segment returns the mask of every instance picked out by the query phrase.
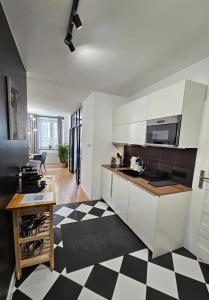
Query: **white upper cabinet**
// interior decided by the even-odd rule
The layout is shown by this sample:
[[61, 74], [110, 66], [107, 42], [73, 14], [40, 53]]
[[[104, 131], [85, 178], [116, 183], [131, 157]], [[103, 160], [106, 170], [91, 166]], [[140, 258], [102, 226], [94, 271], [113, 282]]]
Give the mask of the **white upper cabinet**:
[[113, 126], [112, 135], [112, 142], [115, 143], [119, 143], [124, 144], [128, 143], [129, 137], [129, 124], [123, 124], [121, 125], [117, 125]]
[[128, 103], [117, 108], [113, 110], [113, 125], [118, 125], [143, 121], [147, 119], [148, 103], [148, 97], [143, 97], [139, 99]]
[[179, 143], [179, 148], [197, 148], [198, 146], [202, 120], [204, 106], [207, 86], [202, 84], [187, 80], [185, 83], [184, 98], [182, 110], [182, 118]]
[[145, 145], [146, 126], [146, 122], [148, 109], [148, 97], [144, 97], [129, 103], [121, 106], [117, 108], [113, 111], [113, 124], [112, 143], [131, 144]]
[[114, 109], [113, 112], [113, 125], [119, 125], [128, 123], [128, 117], [127, 110], [128, 112], [127, 105], [127, 104], [120, 106]]
[[115, 143], [128, 144], [145, 145], [146, 133], [146, 121], [141, 121], [143, 122], [139, 122], [128, 124], [117, 125], [113, 126], [113, 131], [112, 142]]
[[185, 80], [171, 86], [167, 87], [149, 95], [148, 115], [147, 118], [148, 120], [177, 115], [181, 115], [182, 111], [184, 96], [185, 84]]
[[184, 80], [173, 85], [160, 90], [137, 100], [124, 105], [115, 109], [113, 113], [113, 142], [116, 143], [145, 145], [146, 121], [149, 120], [181, 115], [181, 125], [178, 148], [197, 148], [199, 139], [202, 117], [207, 86], [199, 83], [188, 80]]
[[128, 116], [128, 123], [132, 123], [137, 122], [144, 121], [147, 119], [148, 105], [148, 97], [145, 97], [138, 99], [127, 104], [127, 108], [128, 108], [127, 112]]
[[128, 144], [143, 145], [145, 145], [146, 137], [146, 121], [141, 122], [133, 123], [129, 124], [129, 133]]

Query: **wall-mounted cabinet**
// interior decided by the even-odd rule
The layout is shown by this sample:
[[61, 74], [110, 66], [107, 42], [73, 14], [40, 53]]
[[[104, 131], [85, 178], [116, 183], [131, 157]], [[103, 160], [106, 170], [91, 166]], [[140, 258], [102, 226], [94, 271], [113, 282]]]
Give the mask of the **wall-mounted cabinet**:
[[129, 124], [120, 124], [122, 125], [117, 125], [113, 126], [112, 135], [112, 142], [115, 143], [124, 144], [128, 143], [129, 137]]
[[133, 123], [129, 124], [129, 136], [128, 143], [130, 144], [143, 145], [145, 144], [146, 132], [146, 121], [142, 121], [142, 122]]
[[113, 126], [113, 133], [112, 140], [114, 143], [129, 144], [134, 144], [143, 145], [145, 144], [146, 128], [146, 121], [141, 121], [143, 122], [139, 122], [128, 124], [117, 125]]
[[124, 104], [124, 105], [118, 107], [113, 110], [113, 125], [117, 125], [126, 124], [128, 123], [128, 104]]
[[180, 115], [182, 117], [178, 148], [197, 148], [198, 145], [201, 123], [207, 86], [205, 85], [188, 80], [184, 80], [173, 85], [153, 93], [147, 96], [119, 107], [113, 113], [113, 143], [124, 143], [144, 145], [145, 143], [146, 125], [146, 121]]
[[148, 97], [144, 97], [114, 109], [113, 114], [113, 122], [112, 141], [113, 143], [126, 144], [135, 144], [144, 145], [145, 143], [146, 127], [146, 123], [148, 107]]
[[184, 97], [185, 81], [183, 81], [163, 89], [149, 95], [149, 100], [148, 111], [147, 120], [173, 116], [182, 114], [183, 101]]
[[132, 123], [137, 122], [144, 121], [147, 119], [148, 107], [148, 97], [143, 97], [141, 98], [136, 100], [129, 103], [128, 104], [128, 123]]
[[203, 111], [204, 103], [206, 92], [206, 87], [205, 85], [188, 80], [184, 80], [175, 84], [171, 86], [158, 91], [154, 93], [149, 95], [148, 115], [147, 119], [149, 120], [159, 118], [163, 118], [177, 115], [181, 115], [182, 117], [178, 148], [198, 148], [198, 143]]
[[113, 111], [113, 125], [118, 125], [131, 123], [143, 121], [147, 119], [148, 103], [148, 97], [143, 97], [141, 98], [119, 107], [114, 110]]

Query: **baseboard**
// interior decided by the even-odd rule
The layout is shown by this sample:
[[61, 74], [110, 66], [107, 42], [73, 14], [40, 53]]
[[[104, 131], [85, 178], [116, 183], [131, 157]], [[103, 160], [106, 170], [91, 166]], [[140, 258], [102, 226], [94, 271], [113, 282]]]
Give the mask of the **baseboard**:
[[12, 275], [10, 283], [8, 292], [6, 300], [12, 300], [12, 295], [15, 285], [16, 278], [15, 277], [15, 270]]
[[100, 198], [102, 197], [93, 196], [92, 196], [90, 200], [93, 201], [102, 199]]
[[80, 186], [83, 191], [86, 195], [88, 197], [89, 201], [93, 201], [101, 199], [101, 196], [97, 196], [91, 195], [93, 196], [89, 195], [89, 194], [85, 189], [82, 184]]
[[85, 193], [89, 200], [92, 200], [89, 194], [85, 189], [82, 184], [80, 186], [84, 193]]

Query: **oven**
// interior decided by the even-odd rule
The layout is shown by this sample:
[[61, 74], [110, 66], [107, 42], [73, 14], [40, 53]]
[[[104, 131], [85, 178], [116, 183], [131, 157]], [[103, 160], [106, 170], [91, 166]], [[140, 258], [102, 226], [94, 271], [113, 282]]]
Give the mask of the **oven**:
[[177, 115], [179, 116], [175, 116], [169, 117], [150, 120], [147, 121], [146, 140], [146, 144], [149, 145], [157, 145], [162, 146], [177, 147], [179, 143], [180, 130], [181, 126], [181, 115]]

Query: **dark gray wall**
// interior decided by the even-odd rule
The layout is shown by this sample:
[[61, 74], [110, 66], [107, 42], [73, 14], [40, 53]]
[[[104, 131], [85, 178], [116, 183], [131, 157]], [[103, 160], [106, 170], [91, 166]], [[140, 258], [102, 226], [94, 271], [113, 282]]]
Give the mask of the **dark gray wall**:
[[11, 32], [1, 4], [0, 2], [0, 300], [5, 299], [7, 294], [8, 289], [12, 273], [14, 269], [14, 263], [12, 227], [12, 222], [10, 213], [6, 212], [4, 208], [11, 198], [16, 188], [16, 183], [15, 176], [17, 171], [17, 167], [23, 164], [27, 161], [27, 141], [14, 141], [8, 140], [8, 124], [7, 101], [7, 89], [5, 76], [9, 76], [19, 91], [21, 96], [23, 116], [23, 123], [26, 124], [27, 97], [26, 90], [26, 73]]

